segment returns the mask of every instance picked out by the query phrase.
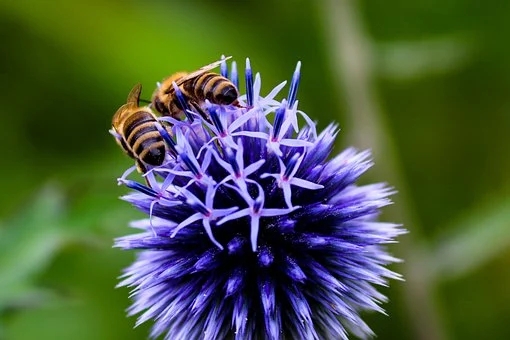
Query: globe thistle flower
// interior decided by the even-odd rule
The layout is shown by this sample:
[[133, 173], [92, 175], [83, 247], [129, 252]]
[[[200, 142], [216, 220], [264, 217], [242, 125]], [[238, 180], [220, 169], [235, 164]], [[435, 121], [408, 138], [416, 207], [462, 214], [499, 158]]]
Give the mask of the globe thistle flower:
[[[387, 285], [387, 279], [399, 279], [399, 275], [385, 267], [396, 260], [384, 248], [404, 231], [397, 224], [376, 222], [380, 209], [389, 204], [392, 190], [384, 184], [356, 185], [358, 178], [371, 167], [370, 153], [349, 148], [330, 159], [338, 128], [332, 124], [318, 134], [314, 122], [298, 108], [297, 94], [300, 77], [300, 62], [296, 67], [286, 100], [279, 101], [275, 99], [286, 83], [280, 84], [266, 96], [260, 95], [261, 79], [259, 73], [254, 76], [248, 59], [245, 72], [246, 94], [239, 97], [239, 105], [222, 106], [206, 103], [207, 120], [189, 109], [185, 120], [179, 121], [165, 116], [159, 119], [172, 124], [171, 133], [159, 127], [168, 149], [167, 162], [145, 173], [146, 183], [129, 180], [124, 176], [118, 181], [134, 191], [122, 198], [149, 215], [147, 219], [131, 223], [142, 232], [116, 239], [115, 246], [124, 249], [140, 249], [136, 261], [126, 269], [120, 286], [132, 287], [133, 304], [129, 309], [129, 315], [139, 315], [137, 325], [152, 319], [152, 339], [162, 335], [168, 339], [347, 339], [349, 332], [361, 338], [373, 333], [360, 317], [362, 311], [383, 311], [379, 305], [387, 299], [374, 287]], [[229, 79], [238, 85], [236, 65], [233, 61]], [[188, 103], [178, 89], [174, 87], [183, 107]], [[220, 71], [227, 77], [227, 65], [223, 63]]]

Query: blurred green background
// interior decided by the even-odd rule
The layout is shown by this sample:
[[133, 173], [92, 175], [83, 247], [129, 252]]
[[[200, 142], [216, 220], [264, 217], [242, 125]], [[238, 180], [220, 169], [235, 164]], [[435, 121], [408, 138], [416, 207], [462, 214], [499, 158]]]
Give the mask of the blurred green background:
[[148, 333], [147, 325], [133, 330], [135, 318], [126, 318], [124, 310], [129, 304], [127, 289], [114, 289], [121, 270], [131, 262], [135, 254], [112, 249], [112, 238], [130, 233], [128, 221], [142, 216], [117, 198], [127, 190], [116, 185], [116, 179], [132, 162], [121, 152], [108, 132], [112, 116], [134, 84], [141, 81], [148, 99], [157, 81], [178, 70], [192, 70], [218, 59], [221, 54], [231, 55], [241, 64], [250, 56], [254, 70], [262, 74], [264, 94], [281, 81], [290, 78], [297, 61], [302, 60], [302, 81], [299, 92], [300, 107], [323, 127], [333, 119], [341, 125], [337, 151], [349, 145], [374, 148], [376, 165], [362, 181], [387, 181], [399, 189], [395, 205], [385, 211], [384, 219], [404, 223], [409, 231], [391, 251], [406, 261], [393, 267], [408, 280], [381, 289], [391, 300], [384, 307], [390, 316], [367, 314], [366, 319], [380, 339], [509, 339], [510, 335], [510, 94], [510, 2], [504, 0], [396, 1], [303, 0], [287, 1], [88, 1], [1, 0], [0, 5], [2, 122], [0, 126], [1, 163], [0, 192], [0, 339], [144, 339]]

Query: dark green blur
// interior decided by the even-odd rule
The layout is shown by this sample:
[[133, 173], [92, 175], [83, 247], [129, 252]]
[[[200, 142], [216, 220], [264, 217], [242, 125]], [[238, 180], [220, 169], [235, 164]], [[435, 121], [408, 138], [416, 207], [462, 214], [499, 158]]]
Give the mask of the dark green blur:
[[[133, 84], [140, 82], [144, 85], [143, 97], [149, 99], [157, 81], [178, 70], [193, 70], [218, 59], [222, 54], [234, 56], [242, 71], [245, 57], [250, 57], [255, 72], [262, 72], [263, 94], [283, 80], [290, 80], [297, 60], [302, 60], [302, 79], [298, 96], [301, 108], [323, 128], [333, 119], [341, 125], [337, 151], [353, 143], [346, 138], [350, 132], [349, 99], [336, 70], [337, 60], [332, 56], [331, 23], [324, 19], [328, 1], [91, 1], [1, 0], [0, 5], [0, 78], [1, 114], [0, 133], [0, 339], [146, 339], [148, 326], [132, 329], [136, 318], [126, 318], [124, 310], [129, 306], [128, 289], [114, 289], [122, 269], [132, 261], [135, 254], [112, 249], [113, 238], [130, 233], [128, 221], [143, 216], [117, 198], [128, 191], [115, 181], [134, 162], [124, 155], [108, 132], [113, 114], [124, 101]], [[451, 339], [510, 338], [510, 111], [510, 1], [408, 1], [387, 0], [354, 2], [366, 40], [370, 40], [371, 76], [376, 103], [387, 126], [384, 131], [393, 141], [402, 183], [407, 186], [406, 206], [411, 206], [419, 228], [406, 224], [414, 241], [407, 250], [391, 245], [397, 257], [416, 256], [423, 267], [413, 268], [426, 273], [435, 269], [429, 293], [442, 334]], [[404, 286], [415, 283], [393, 281], [390, 288], [380, 288], [391, 300], [383, 306], [390, 316], [370, 314], [365, 318], [380, 339], [418, 339], [409, 310], [415, 309], [405, 297]], [[388, 161], [378, 154], [375, 167], [363, 178], [363, 183], [388, 180], [378, 173], [378, 165]], [[382, 217], [403, 223], [397, 212]], [[405, 267], [398, 263], [393, 269], [404, 273]]]

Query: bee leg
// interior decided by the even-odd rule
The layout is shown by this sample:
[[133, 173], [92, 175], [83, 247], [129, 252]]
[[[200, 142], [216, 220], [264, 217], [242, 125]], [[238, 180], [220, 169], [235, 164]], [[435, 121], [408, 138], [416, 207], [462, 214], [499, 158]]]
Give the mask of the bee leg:
[[202, 118], [208, 122], [212, 123], [211, 122], [207, 113], [201, 108], [199, 104], [194, 101], [189, 101], [190, 104], [197, 113], [199, 113]]
[[134, 158], [134, 156], [130, 148], [126, 143], [122, 136], [112, 128], [112, 129], [109, 130], [109, 133], [113, 136], [114, 136], [117, 143], [130, 157]]
[[144, 177], [144, 179], [146, 183], [149, 188], [153, 188], [152, 187], [147, 177]]
[[235, 101], [230, 104], [231, 105], [232, 105], [239, 108], [246, 108], [246, 107], [241, 105], [239, 101], [236, 99]]
[[[147, 173], [147, 169], [145, 165], [144, 165], [142, 161], [138, 160], [136, 162], [136, 169], [137, 169], [139, 173], [143, 174]], [[146, 176], [143, 176], [146, 183], [149, 188], [152, 188], [148, 179]]]

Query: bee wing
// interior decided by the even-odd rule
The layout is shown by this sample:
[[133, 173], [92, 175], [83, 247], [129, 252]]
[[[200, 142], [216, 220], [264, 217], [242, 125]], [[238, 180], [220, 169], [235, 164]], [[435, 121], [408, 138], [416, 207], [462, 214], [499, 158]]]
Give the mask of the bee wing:
[[229, 56], [221, 59], [208, 65], [204, 66], [197, 70], [193, 72], [188, 74], [184, 77], [180, 78], [175, 84], [179, 85], [189, 80], [197, 77], [204, 73], [220, 66], [222, 62], [231, 58], [233, 57]]
[[112, 125], [115, 130], [118, 130], [117, 127], [120, 123], [121, 122], [121, 118], [128, 109], [130, 108], [131, 104], [123, 104], [122, 106], [118, 108], [118, 109], [115, 113], [112, 118]]
[[138, 106], [142, 88], [142, 84], [138, 83], [132, 89], [128, 95], [126, 103], [127, 105], [131, 105]]

